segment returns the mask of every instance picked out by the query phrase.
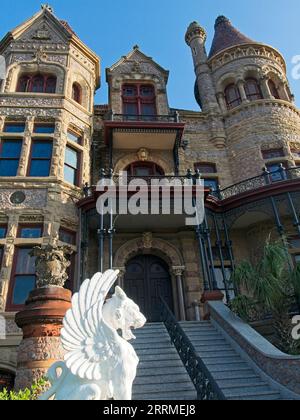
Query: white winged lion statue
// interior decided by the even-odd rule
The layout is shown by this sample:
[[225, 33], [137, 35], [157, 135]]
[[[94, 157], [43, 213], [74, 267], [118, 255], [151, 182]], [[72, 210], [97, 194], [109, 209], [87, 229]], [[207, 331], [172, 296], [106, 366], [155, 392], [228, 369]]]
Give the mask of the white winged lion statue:
[[138, 306], [128, 298], [123, 290], [117, 286], [113, 296], [105, 302], [108, 294], [118, 277], [119, 271], [108, 270], [104, 274], [98, 273], [91, 279], [87, 279], [82, 285], [79, 292], [73, 296], [71, 309], [66, 313], [61, 334], [61, 340], [66, 353], [64, 362], [57, 362], [49, 369], [48, 378], [52, 387], [39, 398], [43, 400], [107, 400], [111, 399], [118, 400], [132, 400], [132, 386], [135, 379], [139, 360], [134, 348], [128, 341], [135, 338], [131, 330], [142, 328], [146, 322], [146, 318], [142, 315]]

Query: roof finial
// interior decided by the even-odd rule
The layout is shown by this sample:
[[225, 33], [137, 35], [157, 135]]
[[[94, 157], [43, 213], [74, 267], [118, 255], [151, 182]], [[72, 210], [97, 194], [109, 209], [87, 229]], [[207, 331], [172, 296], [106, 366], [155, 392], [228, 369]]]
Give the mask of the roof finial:
[[54, 9], [47, 3], [43, 4], [41, 6], [42, 11], [43, 10], [48, 10], [49, 12], [53, 14], [54, 13]]
[[135, 50], [139, 50], [140, 49], [139, 45], [135, 44], [137, 45], [134, 45], [133, 49]]

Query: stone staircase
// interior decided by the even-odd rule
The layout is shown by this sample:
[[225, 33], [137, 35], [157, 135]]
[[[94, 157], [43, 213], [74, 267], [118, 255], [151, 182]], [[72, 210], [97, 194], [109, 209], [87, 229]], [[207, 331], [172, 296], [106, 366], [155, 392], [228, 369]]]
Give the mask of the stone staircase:
[[283, 398], [277, 390], [272, 389], [270, 385], [262, 379], [259, 375], [240, 355], [215, 327], [209, 322], [184, 322], [180, 324], [188, 337], [193, 344], [196, 350], [228, 400], [279, 400]]
[[144, 328], [134, 331], [137, 339], [132, 343], [140, 359], [140, 362], [136, 379], [133, 390], [133, 399], [136, 400], [194, 400], [198, 397], [195, 388], [174, 346], [171, 344], [170, 337], [163, 323], [156, 323], [154, 324], [146, 324]]

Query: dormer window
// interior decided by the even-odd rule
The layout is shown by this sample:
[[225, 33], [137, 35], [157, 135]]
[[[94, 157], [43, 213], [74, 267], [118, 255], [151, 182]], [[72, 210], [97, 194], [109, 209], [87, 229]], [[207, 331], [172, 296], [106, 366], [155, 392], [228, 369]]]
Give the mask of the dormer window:
[[156, 101], [155, 90], [154, 86], [150, 85], [142, 84], [143, 85], [135, 84], [130, 85], [124, 85], [122, 90], [123, 108], [123, 113], [131, 119], [147, 119], [156, 116]]
[[56, 88], [57, 80], [55, 76], [52, 75], [36, 74], [34, 75], [25, 75], [21, 76], [18, 83], [17, 92], [24, 93], [39, 93], [56, 94]]

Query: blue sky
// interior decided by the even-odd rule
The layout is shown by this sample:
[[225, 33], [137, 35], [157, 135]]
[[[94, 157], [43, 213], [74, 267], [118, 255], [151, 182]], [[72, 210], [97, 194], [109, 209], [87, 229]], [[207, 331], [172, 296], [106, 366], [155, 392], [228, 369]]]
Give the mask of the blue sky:
[[[300, 0], [253, 0], [249, 1], [225, 0], [108, 0], [49, 0], [57, 16], [68, 21], [80, 38], [102, 58], [102, 86], [96, 97], [96, 103], [107, 103], [107, 89], [105, 81], [105, 69], [131, 50], [134, 45], [138, 44], [143, 52], [152, 57], [161, 65], [170, 71], [170, 78], [168, 90], [170, 105], [177, 108], [198, 109], [193, 94], [193, 88], [195, 79], [190, 51], [184, 41], [185, 30], [191, 21], [198, 20], [208, 31], [208, 49], [211, 43], [215, 18], [221, 14], [227, 15], [240, 30], [254, 40], [274, 46], [282, 52], [287, 62], [289, 78], [299, 106], [300, 104], [300, 81], [293, 80], [291, 76], [293, 56], [300, 55], [300, 26], [298, 22], [300, 11]], [[12, 2], [2, 0], [0, 6], [1, 18], [0, 37], [38, 11], [42, 0], [14, 0], [12, 13]]]

